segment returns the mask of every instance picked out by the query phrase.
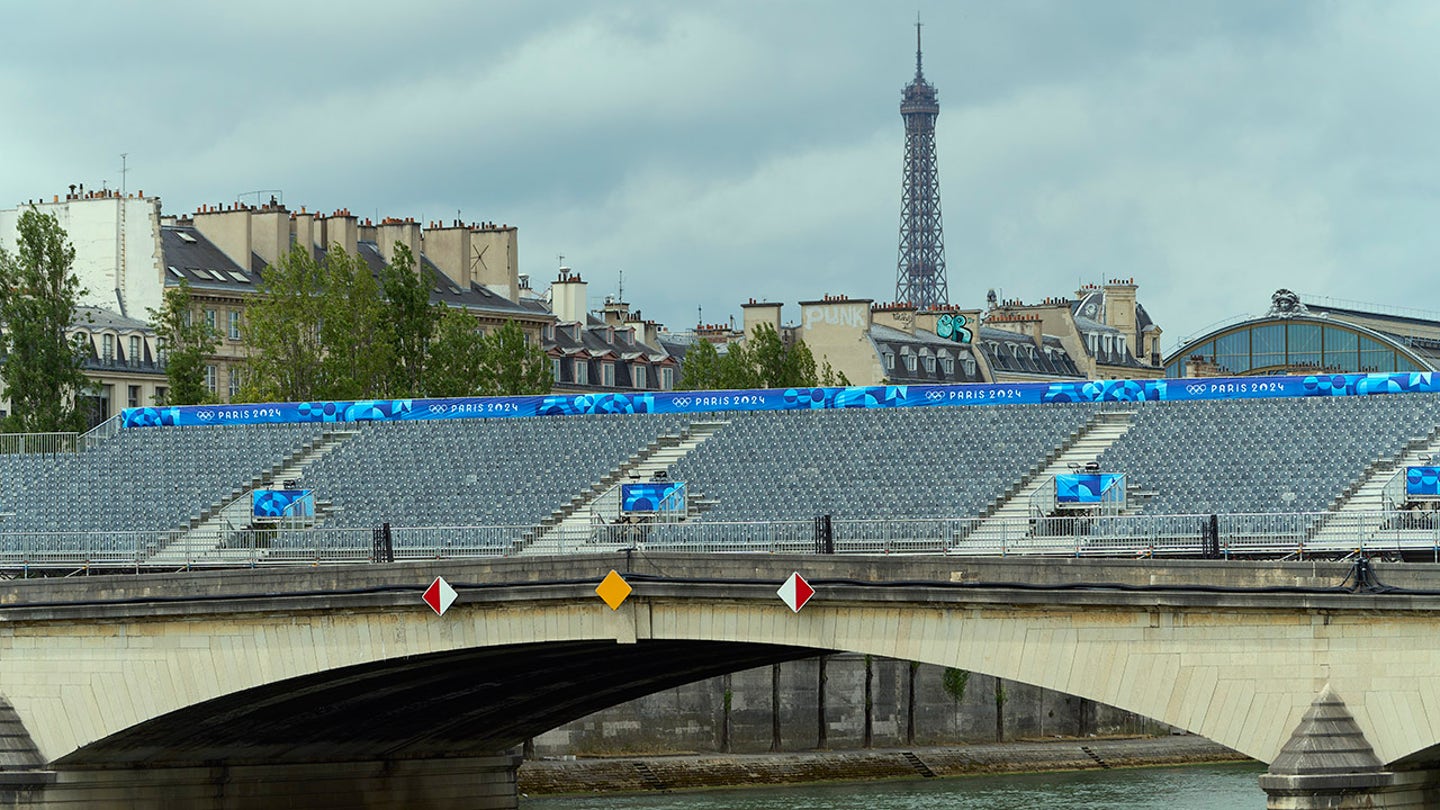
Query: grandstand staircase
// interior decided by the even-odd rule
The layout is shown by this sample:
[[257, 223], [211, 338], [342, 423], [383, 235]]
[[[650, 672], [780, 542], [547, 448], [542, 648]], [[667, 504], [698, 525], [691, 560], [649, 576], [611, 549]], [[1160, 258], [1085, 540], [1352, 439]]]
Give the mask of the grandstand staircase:
[[[303, 444], [266, 470], [256, 474], [246, 486], [231, 491], [226, 498], [207, 507], [191, 520], [184, 534], [157, 551], [149, 560], [150, 564], [183, 566], [195, 563], [220, 564], [249, 562], [254, 554], [263, 554], [263, 550], [252, 550], [246, 542], [237, 543], [235, 548], [228, 548], [230, 540], [244, 538], [243, 532], [251, 527], [253, 521], [251, 493], [256, 489], [267, 488], [278, 482], [301, 479], [309, 466], [357, 434], [356, 430], [337, 429], [326, 431]], [[327, 500], [315, 499], [315, 522], [339, 510]]]
[[1427, 436], [1410, 441], [1398, 457], [1376, 461], [1367, 469], [1363, 478], [1336, 498], [1314, 529], [1308, 542], [1332, 544], [1338, 546], [1353, 544], [1358, 548], [1360, 539], [1373, 540], [1381, 528], [1379, 513], [1387, 508], [1384, 495], [1386, 489], [1397, 474], [1403, 476], [1406, 467], [1421, 464], [1424, 457], [1440, 460], [1440, 426]]
[[[643, 448], [543, 521], [532, 536], [523, 541], [517, 551], [532, 554], [552, 554], [570, 547], [590, 537], [592, 527], [604, 521], [597, 513], [597, 507], [613, 498], [618, 513], [619, 486], [625, 482], [651, 481], [657, 472], [665, 471], [727, 425], [727, 421], [700, 421], [691, 423], [678, 433], [660, 436]], [[708, 510], [715, 502], [704, 498], [700, 493], [690, 490], [687, 494], [687, 517]]]
[[1051, 482], [1055, 475], [1071, 472], [1072, 468], [1094, 461], [1128, 431], [1133, 415], [1132, 411], [1104, 410], [1098, 412], [1083, 426], [993, 502], [981, 516], [982, 520], [964, 539], [968, 542], [999, 544], [1024, 537], [1030, 514], [1031, 497]]

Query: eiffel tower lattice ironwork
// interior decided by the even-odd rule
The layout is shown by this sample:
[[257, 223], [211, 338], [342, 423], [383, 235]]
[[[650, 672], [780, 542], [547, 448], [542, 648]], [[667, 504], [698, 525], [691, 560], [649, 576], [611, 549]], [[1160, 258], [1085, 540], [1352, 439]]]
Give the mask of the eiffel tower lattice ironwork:
[[922, 69], [921, 24], [917, 19], [916, 73], [914, 80], [903, 89], [900, 109], [906, 133], [898, 263], [895, 300], [927, 310], [949, 305], [935, 140], [935, 123], [939, 110], [937, 89], [925, 80]]

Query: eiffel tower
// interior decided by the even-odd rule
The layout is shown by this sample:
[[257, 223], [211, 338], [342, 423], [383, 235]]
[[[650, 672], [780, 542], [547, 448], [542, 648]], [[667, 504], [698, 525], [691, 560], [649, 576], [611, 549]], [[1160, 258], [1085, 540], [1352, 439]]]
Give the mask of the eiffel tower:
[[935, 123], [939, 110], [936, 88], [925, 80], [922, 67], [921, 24], [917, 19], [916, 73], [912, 82], [903, 89], [900, 109], [906, 132], [898, 262], [895, 300], [913, 305], [921, 309], [934, 309], [949, 305], [935, 140]]

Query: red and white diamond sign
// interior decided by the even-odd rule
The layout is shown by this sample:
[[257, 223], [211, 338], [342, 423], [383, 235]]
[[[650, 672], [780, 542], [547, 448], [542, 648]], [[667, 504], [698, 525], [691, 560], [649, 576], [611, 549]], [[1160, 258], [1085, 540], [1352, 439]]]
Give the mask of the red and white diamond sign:
[[793, 612], [798, 613], [813, 596], [816, 592], [799, 573], [795, 571], [779, 589], [776, 593]]
[[458, 593], [441, 577], [437, 576], [436, 578], [422, 596], [423, 601], [438, 615], [443, 615], [456, 599]]

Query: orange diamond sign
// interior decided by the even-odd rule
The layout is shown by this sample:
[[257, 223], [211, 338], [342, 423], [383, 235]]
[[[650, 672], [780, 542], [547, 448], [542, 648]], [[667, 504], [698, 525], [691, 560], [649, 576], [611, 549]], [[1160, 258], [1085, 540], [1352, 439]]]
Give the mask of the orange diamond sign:
[[616, 571], [612, 569], [596, 589], [596, 592], [612, 610], [617, 610], [633, 590], [632, 586]]

